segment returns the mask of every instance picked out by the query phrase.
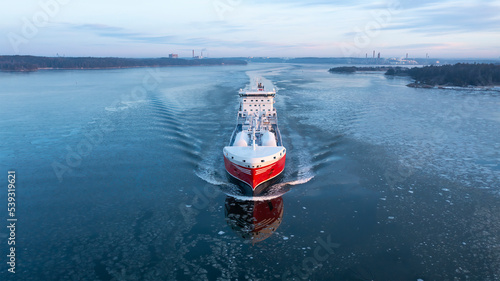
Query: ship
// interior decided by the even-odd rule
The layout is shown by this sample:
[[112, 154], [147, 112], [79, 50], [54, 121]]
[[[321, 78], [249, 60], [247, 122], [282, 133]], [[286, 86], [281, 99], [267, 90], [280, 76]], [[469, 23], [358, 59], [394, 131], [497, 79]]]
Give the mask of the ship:
[[286, 154], [286, 148], [283, 146], [281, 134], [278, 127], [278, 119], [276, 110], [274, 107], [276, 91], [265, 91], [263, 83], [258, 83], [257, 88], [253, 88], [247, 91], [240, 90], [239, 95], [240, 101], [236, 127], [233, 132], [228, 146], [224, 147], [223, 151], [225, 168], [231, 179], [241, 188], [243, 195], [253, 196], [260, 195], [266, 192], [268, 188], [279, 179], [283, 172], [285, 166]]

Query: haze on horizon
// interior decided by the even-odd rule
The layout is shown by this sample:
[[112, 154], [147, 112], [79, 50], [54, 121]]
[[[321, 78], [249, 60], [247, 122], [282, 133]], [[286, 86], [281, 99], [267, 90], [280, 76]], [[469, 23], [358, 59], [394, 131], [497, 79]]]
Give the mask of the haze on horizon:
[[107, 1], [43, 0], [31, 0], [5, 3], [0, 21], [0, 29], [3, 35], [0, 41], [0, 55], [83, 56], [159, 57], [174, 53], [182, 57], [190, 57], [194, 48], [198, 56], [202, 50], [211, 57], [257, 56], [272, 57], [302, 57], [306, 56], [325, 57], [359, 57], [372, 56], [373, 51], [380, 52], [382, 57], [403, 57], [407, 53], [412, 57], [422, 57], [465, 58], [500, 58], [500, 1], [437, 1], [433, 0], [413, 1], [369, 1], [357, 0], [348, 2], [320, 0], [305, 1], [297, 0], [267, 2], [262, 0], [203, 0], [176, 2], [153, 0], [149, 1], [111, 0]]

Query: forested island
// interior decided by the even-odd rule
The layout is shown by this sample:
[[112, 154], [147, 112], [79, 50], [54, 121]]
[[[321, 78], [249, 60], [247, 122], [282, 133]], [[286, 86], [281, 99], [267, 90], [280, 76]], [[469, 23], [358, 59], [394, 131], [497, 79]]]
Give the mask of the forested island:
[[500, 86], [500, 64], [470, 64], [458, 63], [453, 65], [415, 67], [411, 68], [399, 67], [341, 67], [331, 68], [328, 72], [345, 73], [353, 73], [357, 71], [385, 71], [385, 75], [392, 76], [408, 76], [415, 80], [414, 82], [406, 85], [410, 87], [428, 88], [448, 86], [464, 87], [473, 86], [477, 87], [490, 86]]
[[412, 87], [423, 87], [446, 86], [456, 86], [460, 87], [475, 86], [493, 86], [500, 85], [500, 65], [496, 64], [464, 64], [458, 63], [454, 65], [432, 66], [427, 66], [419, 68], [409, 68], [392, 69], [387, 71], [386, 75], [409, 76], [416, 81], [408, 86]]
[[189, 59], [167, 58], [141, 58], [93, 57], [50, 57], [28, 56], [0, 56], [0, 70], [5, 71], [35, 71], [41, 69], [95, 69], [118, 68], [145, 67], [180, 66], [220, 65], [244, 65], [248, 63], [244, 60], [215, 58], [207, 59]]

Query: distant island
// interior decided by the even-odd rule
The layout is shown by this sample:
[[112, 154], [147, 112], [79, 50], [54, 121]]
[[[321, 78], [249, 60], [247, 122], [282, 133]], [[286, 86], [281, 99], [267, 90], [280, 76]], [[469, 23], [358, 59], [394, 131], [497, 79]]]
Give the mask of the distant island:
[[338, 67], [329, 69], [329, 72], [336, 73], [353, 73], [359, 71], [385, 71], [385, 75], [392, 76], [408, 76], [415, 80], [414, 82], [406, 85], [410, 87], [424, 88], [462, 87], [467, 87], [471, 86], [475, 87], [500, 86], [500, 64], [470, 64], [458, 63], [454, 65], [430, 66], [408, 68], [402, 67]]
[[432, 66], [427, 66], [419, 68], [404, 68], [388, 70], [385, 75], [409, 76], [416, 81], [408, 85], [411, 87], [419, 87], [452, 86], [463, 87], [474, 86], [478, 87], [485, 86], [495, 86], [500, 85], [500, 65], [496, 64], [466, 64], [458, 63], [454, 65]]
[[241, 59], [249, 62], [264, 63], [284, 63], [315, 64], [346, 65], [357, 65], [355, 66], [364, 65], [370, 66], [379, 65], [385, 67], [390, 67], [406, 65], [444, 65], [460, 63], [467, 63], [471, 64], [478, 63], [500, 63], [500, 58], [484, 59], [465, 58], [461, 59], [439, 58], [372, 58], [368, 57], [364, 58], [358, 57], [297, 57], [293, 58], [285, 57], [234, 57], [237, 59]]
[[388, 66], [380, 67], [366, 67], [346, 66], [341, 66], [343, 67], [339, 67], [331, 68], [330, 67], [329, 72], [336, 73], [354, 73], [358, 71], [362, 72], [365, 71], [389, 71], [387, 70], [394, 68], [392, 67], [386, 67]]
[[221, 65], [246, 65], [247, 61], [236, 59], [225, 59], [221, 58], [201, 59], [158, 58], [128, 58], [106, 57], [51, 57], [29, 56], [0, 56], [0, 71], [36, 71], [40, 69], [96, 69], [119, 68], [146, 67], [181, 66]]

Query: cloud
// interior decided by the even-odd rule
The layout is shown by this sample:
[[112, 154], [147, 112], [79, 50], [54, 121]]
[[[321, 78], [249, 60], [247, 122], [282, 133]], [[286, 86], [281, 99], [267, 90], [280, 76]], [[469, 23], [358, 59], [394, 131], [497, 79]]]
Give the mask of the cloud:
[[391, 45], [390, 48], [397, 49], [417, 49], [424, 48], [426, 49], [431, 48], [429, 49], [436, 48], [451, 47], [452, 45], [453, 44], [439, 43], [417, 43], [415, 44], [397, 45]]
[[176, 40], [178, 36], [166, 35], [162, 35], [154, 36], [142, 33], [133, 32], [127, 31], [127, 29], [119, 27], [102, 24], [86, 24], [76, 25], [70, 24], [70, 29], [80, 32], [90, 32], [98, 36], [105, 37], [114, 38], [132, 41], [144, 43], [161, 44], [172, 44], [172, 41]]
[[435, 3], [422, 7], [406, 10], [394, 18], [394, 23], [382, 29], [385, 30], [405, 30], [411, 32], [415, 32], [424, 33], [429, 36], [453, 33], [480, 32], [495, 32], [500, 31], [500, 7], [487, 2], [465, 3], [448, 2], [439, 4]]
[[[102, 24], [65, 24], [74, 32], [88, 32], [100, 37], [119, 39], [138, 43], [159, 44], [164, 44], [182, 46], [190, 48], [214, 48], [252, 49], [276, 49], [280, 49], [304, 47], [304, 44], [297, 44], [270, 42], [258, 40], [233, 40], [226, 38], [225, 32], [221, 32], [222, 38], [213, 37], [178, 35], [153, 35], [136, 32], [132, 32], [125, 28]], [[218, 28], [224, 30], [228, 29], [235, 31], [244, 28], [240, 26], [217, 22]], [[193, 22], [192, 25], [198, 25], [202, 23]]]

